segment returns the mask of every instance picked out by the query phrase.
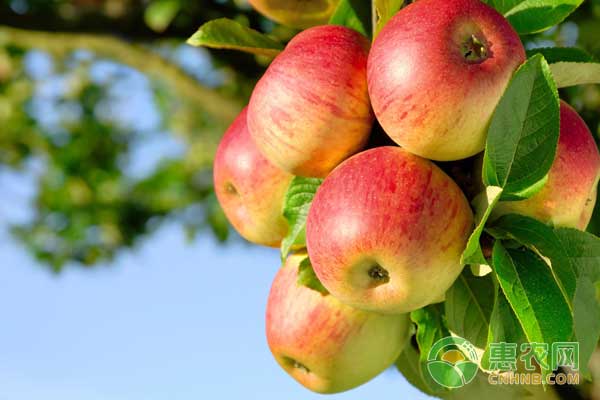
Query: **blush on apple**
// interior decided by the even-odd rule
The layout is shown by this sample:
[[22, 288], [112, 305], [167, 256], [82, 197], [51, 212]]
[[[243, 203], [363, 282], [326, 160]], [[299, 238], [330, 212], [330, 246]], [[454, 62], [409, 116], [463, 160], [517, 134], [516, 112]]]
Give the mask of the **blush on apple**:
[[253, 140], [265, 157], [281, 168], [295, 175], [314, 177], [324, 177], [339, 163], [362, 148], [366, 144], [372, 124], [373, 118], [368, 95], [366, 77], [366, 66], [369, 43], [366, 38], [354, 30], [340, 26], [319, 26], [304, 31], [293, 38], [282, 53], [276, 57], [256, 86], [252, 94], [248, 109], [248, 124]]
[[467, 158], [483, 150], [490, 118], [514, 71], [525, 59], [525, 52], [517, 34], [503, 16], [479, 0], [420, 0], [402, 9], [385, 26], [374, 41], [368, 62], [368, 86], [373, 108], [378, 120], [388, 135], [398, 144], [410, 152], [432, 160], [447, 161]]
[[422, 307], [440, 299], [462, 271], [460, 259], [473, 225], [472, 211], [464, 195], [455, 182], [433, 163], [397, 147], [380, 147], [357, 154], [345, 161], [328, 176], [316, 193], [308, 216], [306, 228], [307, 248], [316, 273], [323, 285], [336, 297], [346, 304], [362, 309], [390, 313], [405, 313]]
[[293, 176], [276, 167], [263, 157], [254, 144], [247, 129], [246, 120], [247, 111], [244, 109], [226, 132], [219, 145], [214, 162], [214, 185], [216, 196], [228, 219], [241, 236], [253, 243], [276, 247], [280, 244], [282, 238], [286, 235], [288, 227], [282, 213], [284, 198]]
[[305, 387], [318, 393], [335, 393], [351, 389], [368, 381], [392, 365], [400, 354], [408, 340], [410, 323], [408, 315], [387, 315], [359, 310], [343, 304], [331, 295], [322, 293], [297, 283], [299, 263], [308, 256], [301, 253], [289, 257], [274, 279], [268, 299], [266, 317], [266, 333], [269, 346], [275, 358], [284, 370]]

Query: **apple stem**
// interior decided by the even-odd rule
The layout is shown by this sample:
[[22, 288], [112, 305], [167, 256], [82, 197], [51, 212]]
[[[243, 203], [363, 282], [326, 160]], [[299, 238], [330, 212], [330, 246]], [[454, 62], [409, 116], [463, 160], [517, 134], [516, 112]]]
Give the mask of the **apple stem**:
[[375, 265], [369, 269], [368, 273], [369, 277], [376, 281], [378, 281], [378, 283], [386, 283], [390, 280], [388, 271], [379, 265], [377, 264]]
[[488, 58], [488, 53], [487, 48], [483, 42], [483, 41], [473, 34], [472, 34], [463, 45], [463, 55], [466, 60], [471, 63], [476, 63], [481, 62]]

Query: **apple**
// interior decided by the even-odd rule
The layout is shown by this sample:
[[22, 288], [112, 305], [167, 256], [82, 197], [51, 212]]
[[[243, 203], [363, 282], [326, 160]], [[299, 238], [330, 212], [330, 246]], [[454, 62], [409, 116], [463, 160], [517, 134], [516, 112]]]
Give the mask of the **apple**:
[[277, 274], [273, 282], [267, 303], [266, 322], [266, 330], [268, 345], [276, 360], [284, 370], [305, 387], [318, 393], [335, 393], [351, 389], [368, 381], [392, 365], [408, 342], [410, 322], [408, 315], [387, 315], [359, 310], [343, 304], [331, 295], [297, 284], [299, 264], [307, 257], [305, 253], [291, 255]]
[[282, 213], [284, 198], [293, 176], [276, 167], [263, 157], [252, 141], [246, 125], [247, 107], [236, 118], [221, 140], [215, 156], [213, 176], [216, 196], [228, 219], [241, 236], [253, 243], [277, 247], [287, 232], [288, 227]]
[[442, 298], [462, 270], [460, 259], [473, 226], [473, 215], [467, 200], [456, 183], [434, 164], [401, 148], [388, 146], [375, 148], [358, 154], [343, 162], [326, 178], [314, 197], [307, 219], [306, 232], [307, 248], [316, 274], [324, 286], [342, 302], [361, 309], [390, 313], [406, 313], [437, 301]]
[[583, 120], [571, 106], [561, 100], [560, 109], [560, 133], [556, 156], [549, 172], [547, 181], [540, 191], [529, 199], [518, 201], [500, 202], [494, 210], [494, 217], [509, 213], [516, 213], [532, 217], [548, 224], [561, 227], [570, 227], [584, 230], [590, 222], [596, 201], [598, 182], [600, 178], [600, 155], [592, 134]]
[[525, 59], [525, 52], [517, 34], [506, 20], [496, 11], [479, 0], [420, 0], [399, 11], [383, 28], [374, 42], [368, 60], [368, 87], [375, 115], [387, 134], [398, 144], [410, 152], [432, 160], [445, 161], [463, 159], [476, 154], [484, 149], [487, 129], [493, 112], [513, 73]]
[[345, 27], [328, 25], [311, 28], [302, 32], [293, 38], [282, 53], [277, 56], [257, 84], [251, 96], [248, 111], [248, 126], [253, 139], [265, 157], [281, 168], [295, 175], [311, 177], [324, 177], [339, 163], [362, 148], [367, 142], [373, 120], [367, 89], [366, 68], [369, 41], [356, 31]]
[[249, 2], [258, 12], [275, 21], [296, 28], [307, 28], [311, 26], [325, 24], [333, 13], [340, 0], [249, 0]]

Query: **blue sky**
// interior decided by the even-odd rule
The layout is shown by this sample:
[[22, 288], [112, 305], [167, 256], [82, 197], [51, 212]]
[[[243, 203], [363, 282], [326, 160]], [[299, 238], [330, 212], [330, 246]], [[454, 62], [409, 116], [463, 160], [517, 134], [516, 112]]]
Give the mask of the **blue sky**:
[[[121, 255], [115, 263], [90, 270], [72, 268], [57, 276], [35, 264], [26, 252], [5, 233], [0, 238], [1, 270], [0, 287], [0, 400], [141, 399], [192, 399], [203, 398], [236, 399], [253, 398], [260, 394], [260, 399], [314, 399], [323, 398], [304, 389], [280, 370], [269, 352], [264, 334], [264, 310], [270, 283], [278, 267], [278, 255], [272, 250], [249, 246], [238, 241], [224, 247], [215, 243], [211, 237], [203, 236], [189, 244], [178, 226], [166, 225], [136, 250]], [[416, 399], [427, 398], [408, 384], [399, 373], [390, 370], [359, 389], [329, 398], [336, 399]]]

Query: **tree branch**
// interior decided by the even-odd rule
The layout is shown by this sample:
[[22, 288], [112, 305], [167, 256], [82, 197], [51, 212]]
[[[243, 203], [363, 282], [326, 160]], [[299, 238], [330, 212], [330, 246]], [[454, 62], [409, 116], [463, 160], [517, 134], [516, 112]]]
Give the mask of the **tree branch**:
[[139, 70], [153, 78], [167, 83], [178, 94], [202, 105], [204, 110], [227, 123], [233, 120], [242, 108], [242, 104], [236, 100], [223, 95], [214, 90], [205, 87], [178, 67], [152, 51], [110, 36], [102, 35], [45, 32], [24, 30], [0, 25], [0, 45], [11, 44], [26, 49], [43, 49], [55, 55], [63, 55], [78, 49], [87, 49], [98, 55], [113, 59]]

